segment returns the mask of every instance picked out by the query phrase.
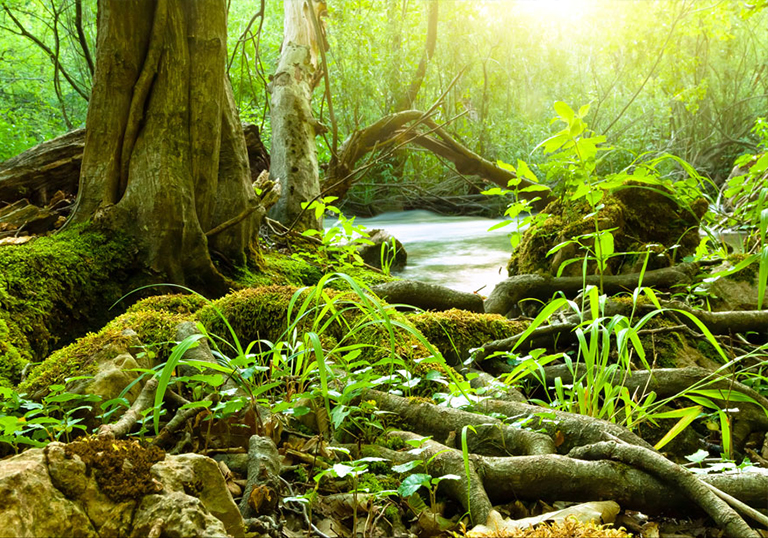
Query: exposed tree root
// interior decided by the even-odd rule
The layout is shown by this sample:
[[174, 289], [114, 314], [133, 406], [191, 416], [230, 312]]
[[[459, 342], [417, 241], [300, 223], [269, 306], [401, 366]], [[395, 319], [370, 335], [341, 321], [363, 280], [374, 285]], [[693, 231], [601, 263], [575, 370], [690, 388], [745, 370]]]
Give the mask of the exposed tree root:
[[122, 416], [118, 421], [112, 424], [102, 424], [98, 430], [98, 435], [114, 438], [122, 438], [126, 436], [143, 416], [144, 411], [152, 407], [154, 398], [158, 383], [158, 378], [152, 376], [144, 385], [141, 392], [133, 404]]
[[554, 439], [562, 439], [557, 448], [559, 453], [567, 453], [573, 448], [595, 443], [609, 439], [613, 436], [629, 444], [651, 449], [651, 445], [633, 433], [618, 425], [607, 421], [583, 415], [548, 409], [538, 406], [515, 402], [495, 400], [484, 400], [477, 405], [478, 411], [486, 413], [496, 413], [503, 414], [509, 417], [522, 417], [531, 416], [531, 421], [525, 426], [535, 430], [543, 429]]
[[480, 313], [484, 312], [482, 298], [476, 294], [457, 291], [443, 286], [408, 280], [400, 280], [374, 286], [372, 290], [383, 299], [392, 304], [405, 304], [426, 310], [448, 310], [454, 308]]
[[608, 441], [574, 449], [569, 455], [574, 458], [590, 460], [616, 460], [638, 469], [645, 471], [681, 491], [700, 507], [732, 538], [748, 537], [759, 538], [759, 534], [752, 530], [730, 506], [716, 495], [694, 475], [668, 460], [657, 452], [645, 448]]
[[[722, 400], [713, 399], [713, 401], [731, 409], [739, 408], [733, 414], [732, 438], [734, 447], [741, 452], [750, 434], [755, 431], [768, 431], [768, 399], [745, 385], [723, 375], [711, 372], [703, 368], [690, 367], [685, 368], [657, 369], [650, 371], [635, 371], [622, 382], [631, 394], [637, 394], [638, 398], [652, 391], [656, 393], [658, 399], [668, 398], [682, 393], [691, 388], [710, 389], [718, 390], [722, 395]], [[546, 379], [551, 381], [559, 376], [565, 384], [573, 384], [574, 377], [566, 365], [544, 366]], [[728, 396], [733, 393], [740, 393], [754, 399], [757, 403], [728, 400]], [[578, 368], [575, 375], [579, 375]]]
[[462, 429], [466, 426], [473, 426], [478, 434], [471, 436], [469, 450], [476, 453], [493, 454], [547, 454], [556, 453], [555, 444], [549, 436], [537, 432], [512, 427], [495, 418], [460, 410], [443, 407], [374, 390], [364, 392], [363, 400], [375, 400], [379, 408], [396, 414], [401, 424], [410, 430], [442, 440], [450, 446], [455, 446], [460, 438]]
[[[599, 285], [601, 280], [599, 275], [592, 275], [585, 277], [556, 277], [531, 274], [512, 276], [497, 285], [484, 303], [485, 312], [506, 315], [511, 318], [519, 314], [518, 303], [524, 299], [549, 299], [555, 292], [561, 292], [567, 296], [575, 296], [587, 285]], [[642, 285], [668, 289], [676, 285], [690, 283], [698, 269], [697, 265], [684, 263], [668, 268], [624, 275], [604, 275], [602, 279], [603, 291], [609, 295], [621, 292], [634, 290], [642, 278]]]
[[[480, 522], [487, 516], [491, 504], [503, 504], [515, 501], [567, 501], [582, 502], [604, 499], [614, 500], [624, 508], [655, 515], [694, 515], [689, 497], [675, 485], [662, 478], [628, 464], [607, 459], [588, 460], [553, 454], [532, 456], [494, 457], [471, 454], [467, 457], [470, 476], [470, 503], [467, 503], [466, 469], [461, 451], [430, 440], [421, 445], [427, 450], [423, 453], [397, 452], [377, 446], [371, 448], [378, 455], [398, 464], [416, 460], [427, 461], [434, 456], [425, 470], [434, 476], [453, 474], [463, 478], [455, 481], [444, 481], [440, 487], [454, 500], [467, 509], [471, 509], [473, 521]], [[734, 473], [702, 476], [700, 480], [728, 494], [747, 504], [763, 507], [768, 486], [768, 473]], [[408, 440], [421, 438], [410, 432], [393, 432], [389, 435]], [[630, 449], [655, 454], [652, 450], [626, 445]], [[732, 527], [731, 519], [725, 520], [721, 515], [717, 518]], [[736, 536], [756, 536], [750, 530]], [[678, 468], [674, 463], [667, 462], [671, 467]], [[737, 527], [739, 531], [750, 528]]]

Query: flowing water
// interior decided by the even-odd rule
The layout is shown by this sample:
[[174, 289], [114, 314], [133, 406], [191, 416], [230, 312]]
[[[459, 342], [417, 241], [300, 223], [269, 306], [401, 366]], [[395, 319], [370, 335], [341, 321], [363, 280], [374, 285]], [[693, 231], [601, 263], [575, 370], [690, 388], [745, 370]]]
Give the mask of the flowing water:
[[[386, 230], [402, 242], [408, 254], [407, 267], [396, 275], [403, 278], [438, 284], [458, 290], [472, 292], [477, 291], [487, 296], [496, 284], [507, 277], [506, 267], [511, 251], [508, 235], [512, 229], [511, 225], [489, 232], [489, 228], [502, 220], [476, 217], [464, 217], [444, 216], [423, 210], [385, 213], [371, 218], [357, 218], [354, 222], [370, 229], [380, 228]], [[333, 226], [335, 219], [326, 219], [325, 228]]]

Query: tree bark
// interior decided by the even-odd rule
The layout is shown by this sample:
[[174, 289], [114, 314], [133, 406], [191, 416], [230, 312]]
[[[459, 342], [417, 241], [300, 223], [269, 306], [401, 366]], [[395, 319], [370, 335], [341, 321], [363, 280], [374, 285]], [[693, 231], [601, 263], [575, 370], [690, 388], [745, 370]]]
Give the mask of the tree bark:
[[322, 226], [312, 211], [304, 211], [302, 205], [310, 202], [320, 196], [318, 164], [315, 137], [324, 127], [312, 116], [311, 99], [316, 77], [319, 36], [315, 33], [309, 8], [315, 9], [319, 19], [321, 3], [311, 0], [284, 0], [284, 38], [279, 62], [271, 86], [271, 117], [272, 135], [270, 175], [280, 183], [281, 192], [279, 200], [270, 213], [271, 217], [287, 226], [302, 230], [311, 228], [318, 229]]
[[192, 3], [179, 0], [101, 0], [99, 4], [98, 40], [94, 86], [90, 102], [78, 200], [71, 222], [84, 222], [98, 213], [107, 225], [136, 236], [150, 268], [174, 283], [201, 286], [212, 293], [226, 292], [228, 285], [211, 262], [211, 250], [236, 263], [244, 262], [248, 247], [254, 243], [259, 226], [254, 214], [209, 241], [204, 233], [241, 213], [256, 200], [251, 184], [245, 140], [226, 73], [226, 0], [200, 0]]

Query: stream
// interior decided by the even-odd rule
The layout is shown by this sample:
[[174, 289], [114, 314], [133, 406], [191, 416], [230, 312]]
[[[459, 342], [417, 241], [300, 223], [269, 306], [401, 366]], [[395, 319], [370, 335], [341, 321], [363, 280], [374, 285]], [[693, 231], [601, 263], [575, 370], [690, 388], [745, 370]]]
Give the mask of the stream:
[[[489, 233], [488, 228], [502, 220], [477, 217], [445, 216], [422, 210], [385, 213], [371, 218], [356, 218], [355, 223], [370, 229], [383, 228], [402, 242], [408, 254], [407, 268], [395, 275], [403, 278], [438, 284], [461, 291], [476, 292], [487, 296], [496, 284], [507, 277], [506, 267], [511, 251], [508, 235], [512, 230], [511, 225]], [[326, 229], [335, 225], [335, 219], [326, 219], [324, 225]]]

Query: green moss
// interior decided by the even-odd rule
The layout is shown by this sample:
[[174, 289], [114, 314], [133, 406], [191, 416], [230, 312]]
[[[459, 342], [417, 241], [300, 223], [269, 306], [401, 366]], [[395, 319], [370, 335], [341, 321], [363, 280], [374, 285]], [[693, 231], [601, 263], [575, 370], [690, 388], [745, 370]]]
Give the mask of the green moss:
[[[759, 271], [759, 263], [757, 261], [750, 263], [750, 264], [739, 271], [728, 276], [729, 280], [745, 282], [752, 284], [756, 282]], [[747, 258], [747, 254], [736, 253], [728, 256], [727, 260], [733, 268]]]
[[128, 278], [134, 250], [129, 241], [122, 238], [108, 237], [96, 231], [77, 228], [48, 237], [42, 237], [26, 244], [0, 247], [0, 318], [7, 324], [10, 342], [24, 358], [43, 358], [53, 348], [68, 341], [72, 337], [105, 322], [108, 309], [122, 294], [122, 286]]
[[[526, 231], [518, 247], [513, 254], [508, 265], [509, 275], [533, 273], [555, 274], [564, 262], [571, 259], [583, 259], [584, 251], [574, 244], [566, 246], [548, 258], [549, 250], [561, 243], [583, 235], [595, 233], [597, 225], [600, 230], [613, 229], [615, 251], [630, 254], [615, 256], [608, 260], [608, 272], [612, 274], [637, 270], [644, 259], [648, 245], [657, 243], [663, 246], [657, 254], [650, 257], [648, 269], [663, 267], [694, 252], [699, 242], [698, 231], [700, 219], [706, 209], [706, 201], [702, 199], [695, 201], [691, 207], [680, 205], [669, 193], [633, 184], [628, 184], [602, 200], [603, 207], [595, 216], [584, 218], [593, 211], [585, 201], [565, 202], [558, 200], [550, 204], [545, 210], [548, 215], [544, 222]], [[582, 263], [572, 263], [565, 268], [564, 275], [579, 275], [582, 270]], [[593, 261], [588, 267], [588, 274], [595, 273], [595, 265]], [[581, 239], [590, 245], [592, 240]]]
[[491, 341], [506, 338], [524, 331], [526, 327], [525, 323], [509, 320], [500, 315], [474, 313], [456, 309], [452, 309], [444, 312], [426, 312], [408, 316], [409, 320], [443, 355], [451, 364], [458, 364], [468, 356], [470, 349], [476, 348]]
[[165, 311], [140, 310], [127, 312], [109, 323], [103, 330], [107, 332], [117, 331], [122, 332], [129, 329], [136, 332], [139, 340], [145, 347], [151, 347], [156, 355], [154, 363], [164, 363], [169, 357], [171, 349], [175, 344], [176, 328], [180, 323], [193, 319], [191, 314], [173, 313]]
[[259, 268], [240, 268], [235, 278], [239, 283], [249, 287], [257, 287], [273, 285], [304, 286], [310, 286], [316, 284], [323, 275], [323, 270], [297, 256], [290, 256], [276, 252], [267, 251], [262, 253]]
[[23, 368], [28, 361], [24, 359], [19, 351], [11, 342], [10, 333], [7, 323], [0, 317], [0, 387], [12, 387], [19, 382]]
[[377, 444], [395, 451], [404, 449], [407, 445], [403, 439], [399, 437], [387, 435], [383, 435], [377, 439]]
[[[377, 371], [389, 374], [393, 360], [401, 361], [403, 367], [422, 377], [433, 370], [448, 376], [457, 374], [448, 367], [420, 361], [433, 355], [419, 340], [425, 338], [409, 322], [405, 315], [388, 308], [387, 314], [391, 319], [411, 329], [407, 330], [400, 326], [392, 325], [392, 339], [386, 324], [376, 319], [376, 314], [358, 308], [361, 299], [351, 292], [341, 293], [331, 289], [324, 289], [325, 296], [334, 302], [334, 310], [343, 313], [331, 321], [332, 313], [325, 311], [321, 323], [315, 323], [317, 315], [309, 314], [296, 326], [299, 337], [304, 333], [311, 330], [318, 333], [325, 350], [330, 351], [337, 343], [362, 345], [360, 359], [372, 364]], [[243, 348], [252, 341], [267, 340], [274, 343], [292, 337], [288, 332], [288, 306], [298, 288], [287, 286], [269, 286], [236, 291], [202, 308], [197, 314], [197, 319], [212, 333], [233, 342], [228, 328], [221, 316], [226, 318]], [[297, 312], [301, 304], [311, 291], [305, 290], [293, 306], [293, 312]]]
[[362, 475], [359, 484], [359, 489], [367, 490], [370, 493], [378, 493], [387, 490], [396, 490], [400, 486], [401, 480], [395, 476], [387, 474], [390, 470], [391, 464], [386, 462], [369, 462], [368, 467], [370, 472]]
[[151, 311], [184, 314], [193, 314], [208, 304], [209, 301], [199, 295], [191, 294], [171, 294], [169, 295], [161, 295], [149, 297], [136, 303], [127, 310], [127, 312]]
[[56, 351], [39, 366], [34, 368], [26, 380], [19, 385], [19, 391], [34, 395], [40, 392], [46, 393], [50, 385], [61, 382], [65, 379], [77, 375], [92, 375], [95, 371], [95, 364], [92, 359], [95, 354], [109, 344], [123, 345], [127, 348], [130, 344], [130, 339], [122, 335], [116, 330], [103, 330], [98, 333], [89, 333], [72, 344]]
[[176, 326], [181, 322], [189, 319], [188, 315], [148, 310], [127, 312], [112, 321], [97, 333], [90, 333], [70, 345], [56, 351], [31, 372], [28, 378], [19, 386], [19, 390], [32, 394], [45, 393], [50, 385], [63, 382], [66, 378], [78, 375], [92, 375], [96, 370], [95, 355], [110, 344], [116, 350], [128, 349], [135, 343], [131, 337], [123, 334], [126, 329], [131, 329], [136, 332], [141, 343], [147, 346], [152, 346], [156, 354], [156, 362], [165, 362], [173, 345]]
[[250, 288], [234, 292], [204, 307], [197, 313], [197, 317], [209, 332], [227, 339], [232, 339], [228, 328], [221, 316], [225, 317], [241, 343], [246, 344], [253, 341], [264, 339], [275, 342], [284, 337], [288, 326], [287, 313], [289, 302], [298, 288], [287, 286], [272, 285], [274, 286]]

